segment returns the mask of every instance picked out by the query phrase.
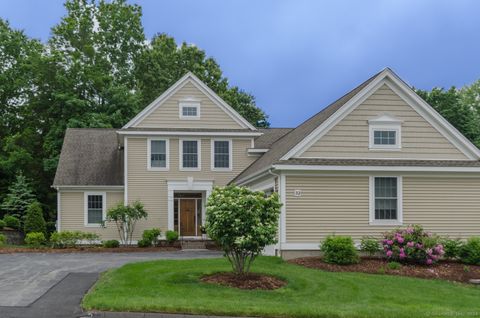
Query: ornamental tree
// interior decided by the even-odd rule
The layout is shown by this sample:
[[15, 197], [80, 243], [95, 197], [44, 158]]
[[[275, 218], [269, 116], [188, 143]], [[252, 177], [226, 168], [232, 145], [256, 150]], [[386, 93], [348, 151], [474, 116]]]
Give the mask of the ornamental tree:
[[253, 191], [248, 188], [232, 186], [214, 188], [207, 202], [206, 223], [205, 222], [207, 234], [221, 246], [226, 256], [232, 265], [234, 272], [238, 274], [245, 274], [249, 272], [251, 264], [267, 245], [276, 244], [277, 237], [278, 222], [281, 204], [277, 192], [267, 197], [263, 191]]
[[145, 218], [149, 215], [140, 201], [136, 201], [129, 205], [125, 205], [121, 203], [107, 211], [106, 222], [115, 222], [120, 239], [122, 245], [130, 245], [132, 241], [133, 234], [137, 221]]

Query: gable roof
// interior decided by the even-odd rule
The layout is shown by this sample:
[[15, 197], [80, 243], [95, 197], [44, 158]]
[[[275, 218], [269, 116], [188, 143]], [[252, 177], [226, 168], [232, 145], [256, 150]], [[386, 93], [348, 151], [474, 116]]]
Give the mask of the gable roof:
[[301, 153], [319, 139], [380, 86], [386, 84], [410, 104], [416, 103], [415, 110], [427, 120], [435, 128], [460, 150], [473, 160], [478, 160], [480, 156], [480, 150], [421, 98], [402, 80], [390, 69], [386, 68], [373, 76], [304, 122], [296, 128], [279, 139], [271, 146], [271, 150], [266, 153], [235, 178], [232, 182], [241, 182], [264, 172], [277, 163], [282, 164], [289, 160], [291, 164], [303, 164], [291, 159]]
[[139, 113], [125, 125], [121, 128], [124, 129], [134, 127], [158, 108], [171, 96], [179, 90], [187, 83], [191, 83], [208, 97], [229, 116], [243, 128], [253, 130], [257, 129], [229, 105], [204, 83], [199, 79], [192, 72], [188, 72], [174, 84], [163, 93]]
[[68, 128], [66, 132], [58, 165], [54, 181], [52, 186], [122, 186], [124, 183], [124, 153], [123, 149], [119, 149], [117, 135], [115, 129], [76, 129]]
[[254, 145], [254, 149], [270, 149], [273, 143], [275, 142], [286, 134], [293, 130], [293, 128], [260, 128], [259, 130], [262, 134], [262, 135], [256, 138], [255, 141]]
[[373, 76], [334, 102], [329, 105], [319, 112], [279, 139], [271, 145], [271, 149], [260, 158], [254, 162], [235, 178], [231, 182], [238, 182], [252, 175], [261, 173], [268, 169], [297, 144], [300, 142], [309, 134], [326, 120], [341, 107], [371, 82], [374, 80], [379, 73], [378, 73]]

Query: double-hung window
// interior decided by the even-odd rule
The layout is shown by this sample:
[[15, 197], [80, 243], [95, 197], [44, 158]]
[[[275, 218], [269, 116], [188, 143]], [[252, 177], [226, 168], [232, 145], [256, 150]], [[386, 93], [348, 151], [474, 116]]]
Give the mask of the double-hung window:
[[212, 140], [212, 170], [232, 170], [232, 140]]
[[200, 140], [180, 140], [180, 166], [182, 170], [200, 170]]
[[101, 226], [105, 219], [106, 203], [106, 192], [85, 192], [85, 226]]
[[168, 139], [157, 139], [150, 138], [148, 141], [148, 166], [149, 170], [168, 170], [169, 166], [169, 143]]
[[371, 204], [370, 209], [370, 224], [391, 224], [396, 225], [402, 223], [402, 177], [378, 176], [370, 177]]

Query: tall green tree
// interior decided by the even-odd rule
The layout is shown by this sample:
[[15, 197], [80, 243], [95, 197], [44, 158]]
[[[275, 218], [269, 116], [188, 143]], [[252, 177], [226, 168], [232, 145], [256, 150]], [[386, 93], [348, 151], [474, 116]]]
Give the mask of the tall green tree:
[[0, 207], [3, 213], [3, 214], [7, 214], [12, 215], [20, 219], [23, 219], [25, 212], [30, 205], [35, 201], [35, 197], [31, 183], [22, 173], [19, 173], [16, 178], [15, 182], [9, 187], [8, 192]]
[[135, 72], [138, 82], [138, 87], [142, 102], [142, 105], [147, 105], [172, 85], [190, 70], [192, 72], [204, 82], [230, 105], [251, 123], [255, 126], [260, 127], [268, 127], [269, 125], [266, 114], [256, 106], [254, 97], [235, 86], [229, 86], [228, 80], [224, 77], [219, 65], [212, 57], [208, 57], [204, 51], [195, 46], [184, 43], [177, 45], [175, 39], [165, 34], [160, 34], [153, 37], [148, 46], [146, 46], [135, 65]]

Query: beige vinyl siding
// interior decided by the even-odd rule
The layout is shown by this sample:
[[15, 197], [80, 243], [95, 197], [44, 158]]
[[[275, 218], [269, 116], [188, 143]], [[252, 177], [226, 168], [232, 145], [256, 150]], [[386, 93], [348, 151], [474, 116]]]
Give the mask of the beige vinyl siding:
[[[299, 157], [334, 158], [402, 158], [425, 159], [469, 159], [452, 144], [402, 99], [384, 84], [374, 93], [309, 148]], [[377, 150], [369, 150], [369, 129], [368, 120], [384, 114], [388, 114], [404, 121], [401, 127], [401, 149], [393, 151]]]
[[[97, 227], [85, 227], [84, 212], [84, 191], [70, 192], [60, 191], [60, 214], [61, 220], [60, 227], [61, 231], [78, 231], [95, 233], [100, 235], [102, 240], [115, 239], [119, 239], [115, 224], [107, 223], [105, 228]], [[106, 209], [113, 207], [124, 200], [124, 192], [110, 192], [106, 191]], [[104, 192], [102, 191], [93, 189], [85, 192]]]
[[[196, 128], [219, 129], [238, 129], [243, 128], [222, 109], [217, 105], [213, 101], [190, 82], [188, 82], [148, 116], [134, 127], [153, 128]], [[179, 102], [189, 98], [195, 99], [200, 101], [200, 119], [181, 119], [179, 115]]]
[[[287, 243], [318, 243], [327, 235], [331, 234], [352, 236], [356, 241], [367, 235], [379, 236], [384, 232], [395, 227], [387, 226], [369, 225], [369, 176], [286, 176], [286, 237]], [[425, 228], [438, 234], [464, 238], [473, 235], [480, 235], [480, 177], [462, 177], [410, 176], [404, 175], [403, 180], [403, 224], [422, 224]], [[299, 197], [293, 196], [295, 190], [301, 190], [303, 194]]]
[[[233, 163], [232, 171], [211, 171], [211, 139], [207, 138], [201, 138], [201, 171], [179, 171], [179, 138], [169, 138], [170, 150], [169, 171], [153, 171], [147, 170], [147, 138], [128, 138], [128, 198], [129, 202], [136, 200], [142, 201], [149, 214], [148, 220], [140, 222], [138, 225], [137, 234], [147, 228], [158, 227], [163, 231], [167, 230], [168, 207], [167, 196], [167, 181], [186, 181], [188, 177], [193, 177], [195, 181], [213, 181], [215, 186], [221, 186], [225, 185], [256, 159], [247, 155], [247, 150], [251, 145], [251, 139], [232, 138], [232, 157]], [[192, 139], [187, 137], [184, 139]]]

